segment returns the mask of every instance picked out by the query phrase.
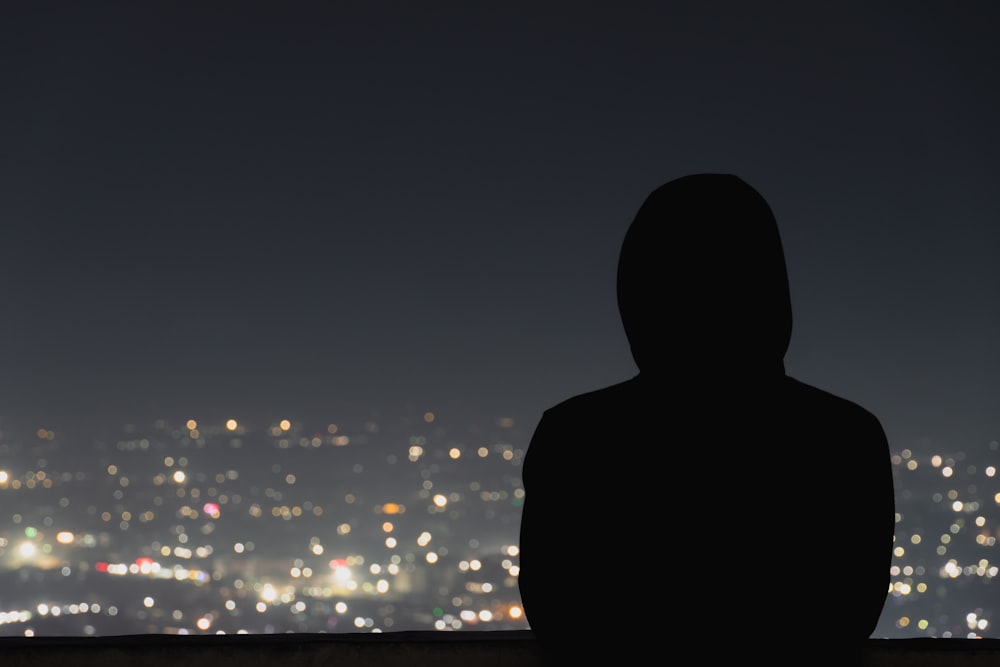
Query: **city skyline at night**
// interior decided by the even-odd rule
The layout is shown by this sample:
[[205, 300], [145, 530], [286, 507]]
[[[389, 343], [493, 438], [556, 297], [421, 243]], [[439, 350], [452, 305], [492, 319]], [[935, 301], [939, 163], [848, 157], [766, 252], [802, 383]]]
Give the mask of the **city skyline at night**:
[[[41, 428], [26, 442], [6, 432], [0, 443], [0, 497], [6, 512], [0, 532], [0, 568], [4, 581], [2, 633], [106, 634], [231, 632], [446, 630], [525, 628], [516, 591], [518, 520], [522, 494], [516, 470], [523, 452], [509, 437], [518, 433], [509, 419], [444, 430], [429, 411], [392, 422], [369, 415], [361, 422], [308, 430], [286, 419], [252, 429], [233, 420], [200, 427], [195, 421], [122, 426], [113, 439], [93, 441], [91, 456], [69, 469], [59, 450], [73, 441]], [[248, 449], [273, 462], [266, 468], [241, 466]], [[80, 617], [55, 621], [48, 611], [72, 604]]]

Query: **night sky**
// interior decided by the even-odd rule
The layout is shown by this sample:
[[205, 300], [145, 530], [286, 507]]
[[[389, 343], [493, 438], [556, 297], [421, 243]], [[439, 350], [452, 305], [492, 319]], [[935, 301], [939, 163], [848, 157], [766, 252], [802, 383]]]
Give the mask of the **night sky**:
[[856, 401], [880, 416], [894, 449], [925, 442], [971, 450], [1000, 437], [1000, 266], [998, 18], [996, 3], [405, 3], [370, 2], [38, 3], [7, 5], [0, 16], [0, 412], [9, 427], [168, 418], [323, 419], [359, 409], [413, 405], [461, 419], [474, 413], [516, 417], [529, 432], [544, 409], [563, 398], [628, 378], [636, 372], [616, 309], [615, 272], [620, 239], [646, 194], [666, 180], [698, 171], [735, 172], [763, 192], [784, 236], [795, 322], [785, 368], [798, 378]]

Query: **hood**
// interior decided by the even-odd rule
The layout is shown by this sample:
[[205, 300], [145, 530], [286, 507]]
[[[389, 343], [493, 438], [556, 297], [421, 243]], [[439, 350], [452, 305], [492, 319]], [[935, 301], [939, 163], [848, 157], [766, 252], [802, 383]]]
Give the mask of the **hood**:
[[778, 226], [768, 203], [754, 188], [735, 175], [706, 173], [682, 177], [658, 187], [646, 198], [628, 229], [621, 248], [617, 278], [618, 307], [632, 353], [641, 375], [723, 373], [784, 373], [783, 360], [791, 336], [792, 316], [786, 267]]

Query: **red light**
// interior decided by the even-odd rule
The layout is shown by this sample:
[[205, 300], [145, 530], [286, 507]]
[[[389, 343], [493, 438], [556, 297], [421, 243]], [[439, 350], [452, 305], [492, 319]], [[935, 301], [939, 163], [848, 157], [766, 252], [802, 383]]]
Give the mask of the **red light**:
[[109, 563], [105, 562], [96, 562], [95, 567], [96, 571], [101, 572], [107, 572]]

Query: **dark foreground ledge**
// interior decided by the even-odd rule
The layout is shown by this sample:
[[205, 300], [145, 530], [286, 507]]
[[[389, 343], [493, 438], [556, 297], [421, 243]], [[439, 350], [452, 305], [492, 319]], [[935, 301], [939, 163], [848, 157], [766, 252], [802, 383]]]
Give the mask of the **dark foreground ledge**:
[[[526, 631], [485, 631], [251, 635], [138, 635], [99, 637], [0, 637], [0, 657], [3, 667], [168, 667], [247, 667], [266, 664], [293, 667], [419, 667], [425, 665], [436, 667], [541, 667], [533, 633]], [[869, 639], [865, 667], [972, 667], [1000, 665], [1000, 639], [912, 639]], [[822, 639], [804, 643], [789, 639], [788, 648], [791, 656], [756, 656], [767, 664], [823, 664]], [[694, 651], [711, 665], [711, 642], [698, 646], [679, 640], [667, 646], [677, 656], [661, 656], [664, 664]], [[629, 664], [630, 647], [623, 636], [621, 650], [622, 664]]]

